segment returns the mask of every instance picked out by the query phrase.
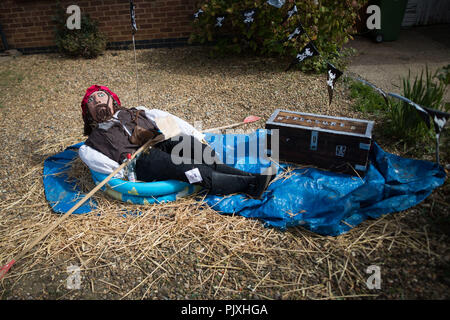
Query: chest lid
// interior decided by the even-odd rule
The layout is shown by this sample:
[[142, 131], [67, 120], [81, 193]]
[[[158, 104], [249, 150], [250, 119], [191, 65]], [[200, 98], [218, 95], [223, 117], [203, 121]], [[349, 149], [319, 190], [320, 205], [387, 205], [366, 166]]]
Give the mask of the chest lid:
[[295, 128], [318, 131], [344, 135], [362, 137], [371, 139], [374, 121], [365, 120], [321, 115], [308, 113], [303, 113], [278, 109], [277, 108], [266, 123], [271, 127], [286, 127]]

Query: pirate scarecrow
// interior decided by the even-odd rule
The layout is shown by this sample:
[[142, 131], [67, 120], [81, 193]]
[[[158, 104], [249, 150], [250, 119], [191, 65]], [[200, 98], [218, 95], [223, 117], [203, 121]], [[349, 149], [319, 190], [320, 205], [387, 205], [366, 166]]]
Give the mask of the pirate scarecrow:
[[[127, 155], [133, 153], [148, 140], [162, 138], [164, 133], [158, 126], [158, 120], [168, 116], [173, 122], [173, 126], [178, 126], [179, 134], [171, 138], [157, 143], [151, 148], [139, 156], [136, 161], [136, 174], [137, 180], [146, 182], [170, 180], [177, 180], [204, 187], [210, 194], [221, 195], [236, 193], [244, 193], [252, 198], [261, 198], [273, 176], [270, 168], [262, 174], [255, 174], [242, 171], [222, 163], [218, 160], [213, 149], [203, 142], [203, 134], [185, 121], [164, 111], [156, 109], [150, 110], [144, 107], [130, 108], [122, 107], [118, 96], [107, 87], [94, 85], [88, 88], [81, 104], [84, 124], [84, 133], [88, 138], [79, 150], [79, 155], [82, 161], [92, 170], [104, 173], [110, 173], [127, 159]], [[119, 172], [118, 177], [123, 177], [123, 172]]]

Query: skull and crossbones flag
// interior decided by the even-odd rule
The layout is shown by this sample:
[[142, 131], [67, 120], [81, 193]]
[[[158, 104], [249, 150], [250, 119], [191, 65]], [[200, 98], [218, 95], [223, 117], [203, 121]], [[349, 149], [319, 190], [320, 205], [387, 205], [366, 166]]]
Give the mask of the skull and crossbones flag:
[[433, 119], [436, 136], [436, 163], [440, 164], [439, 163], [439, 145], [440, 135], [449, 118], [450, 118], [450, 114], [445, 112], [424, 107], [424, 108], [428, 113], [431, 117]]
[[200, 8], [196, 13], [195, 12], [193, 16], [194, 18], [195, 19], [201, 18], [199, 17], [205, 12]]
[[450, 117], [450, 114], [442, 111], [427, 108], [423, 108], [426, 110], [433, 120], [435, 129], [436, 135], [440, 135], [445, 125]]
[[300, 36], [305, 33], [305, 31], [301, 23], [299, 23], [293, 32], [289, 34], [286, 41], [289, 41]]
[[248, 27], [254, 22], [257, 10], [254, 8], [252, 9], [244, 10], [242, 13], [243, 17], [243, 21], [246, 26]]
[[216, 16], [216, 20], [215, 27], [220, 28], [222, 27], [225, 21], [225, 17], [227, 16], [224, 15], [218, 15], [220, 16]]
[[315, 46], [311, 40], [296, 56], [295, 58], [288, 67], [285, 71], [287, 71], [291, 69], [294, 65], [301, 63], [305, 60], [320, 54]]
[[296, 4], [295, 4], [290, 8], [292, 9], [289, 9], [286, 16], [283, 20], [281, 24], [283, 24], [290, 18], [295, 14], [298, 14], [298, 10]]
[[135, 16], [135, 6], [132, 0], [130, 0], [130, 8], [131, 24], [132, 32], [134, 35], [137, 31], [137, 26]]
[[327, 63], [327, 85], [329, 97], [329, 105], [331, 105], [334, 89], [335, 84], [338, 79], [338, 78], [342, 76], [343, 72], [334, 67], [331, 63]]

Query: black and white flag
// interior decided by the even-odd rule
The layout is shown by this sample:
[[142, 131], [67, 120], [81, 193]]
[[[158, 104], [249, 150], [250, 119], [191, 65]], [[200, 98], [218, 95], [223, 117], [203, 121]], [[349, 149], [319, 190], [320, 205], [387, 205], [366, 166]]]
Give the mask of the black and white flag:
[[440, 135], [445, 125], [450, 117], [450, 114], [448, 113], [437, 110], [426, 108], [424, 108], [428, 113], [431, 117], [433, 119], [436, 136], [436, 163], [440, 164], [439, 163], [439, 145]]
[[290, 34], [288, 36], [286, 41], [289, 41], [300, 36], [301, 35], [305, 33], [305, 31], [301, 23], [299, 23], [295, 30]]
[[253, 9], [249, 9], [242, 12], [243, 17], [243, 21], [246, 26], [247, 24], [247, 28], [248, 27], [254, 22], [257, 10], [254, 7]]
[[281, 8], [285, 3], [285, 0], [268, 0], [267, 2], [268, 4], [277, 8]]
[[282, 22], [281, 24], [283, 24], [295, 14], [298, 14], [298, 10], [296, 4], [294, 4], [291, 9], [289, 9], [286, 16]]
[[222, 27], [225, 21], [225, 15], [219, 15], [221, 16], [216, 16], [216, 20], [215, 27], [220, 28]]
[[436, 135], [439, 136], [447, 122], [450, 117], [450, 114], [445, 112], [424, 107], [424, 108], [431, 117], [433, 119]]
[[135, 18], [135, 6], [132, 0], [130, 0], [130, 10], [131, 22], [132, 34], [134, 35], [137, 31], [137, 26]]
[[301, 52], [299, 52], [289, 66], [285, 71], [287, 71], [291, 69], [294, 65], [301, 63], [305, 60], [320, 54], [317, 49], [314, 45], [312, 41], [311, 41], [303, 48]]
[[332, 64], [328, 63], [327, 66], [327, 85], [329, 97], [329, 105], [331, 105], [334, 89], [335, 84], [338, 79], [338, 78], [342, 76], [343, 72], [334, 67]]
[[199, 17], [205, 12], [200, 8], [196, 13], [195, 12], [193, 16], [194, 18], [195, 19], [201, 18]]

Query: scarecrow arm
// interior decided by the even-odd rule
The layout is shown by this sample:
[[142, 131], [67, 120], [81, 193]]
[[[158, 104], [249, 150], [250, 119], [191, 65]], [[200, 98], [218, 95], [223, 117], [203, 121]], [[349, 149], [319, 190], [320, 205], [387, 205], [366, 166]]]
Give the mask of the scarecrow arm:
[[[102, 153], [98, 151], [91, 147], [84, 144], [79, 149], [78, 153], [81, 160], [91, 169], [98, 172], [105, 174], [109, 174], [114, 171], [118, 166], [119, 168], [119, 163], [111, 159]], [[122, 169], [113, 178], [120, 178], [120, 179], [124, 177]]]
[[182, 134], [185, 134], [190, 136], [194, 136], [198, 141], [202, 141], [204, 139], [204, 135], [189, 123], [174, 115], [162, 110], [156, 109], [152, 109], [150, 110], [144, 107], [137, 107], [136, 109], [140, 110], [144, 110], [146, 116], [153, 124], [157, 126], [155, 122], [156, 118], [164, 118], [169, 116], [173, 118], [176, 122]]

